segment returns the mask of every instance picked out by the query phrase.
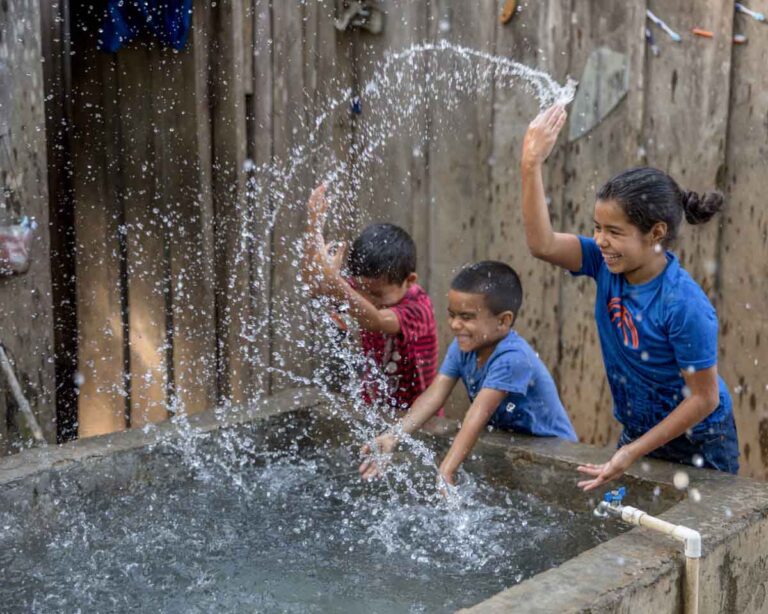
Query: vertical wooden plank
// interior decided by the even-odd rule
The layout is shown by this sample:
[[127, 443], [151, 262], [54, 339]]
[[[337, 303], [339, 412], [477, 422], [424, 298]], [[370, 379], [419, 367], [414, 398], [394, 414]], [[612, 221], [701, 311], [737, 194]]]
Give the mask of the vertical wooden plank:
[[[272, 380], [272, 389], [304, 383], [313, 370], [314, 362], [306, 357], [318, 357], [312, 332], [305, 324], [295, 325], [298, 314], [306, 313], [306, 298], [298, 292], [298, 266], [301, 257], [306, 219], [305, 203], [314, 184], [335, 170], [339, 171], [331, 192], [344, 194], [348, 184], [347, 172], [344, 167], [350, 142], [349, 115], [341, 93], [352, 80], [351, 58], [345, 39], [336, 33], [333, 23], [336, 12], [336, 1], [329, 0], [307, 4], [272, 3], [273, 81], [272, 128], [273, 162], [279, 173], [270, 184], [271, 205], [275, 221], [272, 232], [271, 293], [271, 351], [270, 364], [275, 370]], [[344, 220], [338, 214], [338, 207], [345, 204], [336, 200], [333, 220]], [[339, 106], [330, 104], [341, 99]]]
[[[355, 223], [359, 216], [355, 204], [357, 193], [354, 179], [355, 157], [353, 152], [354, 140], [354, 117], [350, 110], [349, 98], [354, 87], [356, 70], [354, 35], [336, 30], [334, 21], [344, 9], [344, 0], [322, 0], [306, 5], [305, 54], [306, 58], [304, 74], [307, 96], [305, 112], [308, 129], [309, 162], [312, 186], [323, 180], [330, 181], [328, 194], [332, 204], [325, 229], [328, 240], [348, 240], [353, 236]], [[327, 345], [322, 336], [313, 337], [313, 342]]]
[[729, 121], [726, 154], [727, 163], [725, 223], [720, 244], [718, 309], [721, 323], [720, 330], [721, 357], [719, 368], [732, 393], [742, 455], [740, 460], [743, 474], [768, 480], [768, 379], [766, 375], [768, 332], [768, 284], [768, 211], [765, 205], [765, 184], [768, 172], [768, 73], [765, 69], [765, 59], [768, 55], [768, 38], [765, 26], [743, 15], [737, 15], [734, 30], [748, 36], [749, 44], [733, 47]]
[[[496, 87], [494, 94], [493, 146], [491, 170], [491, 205], [489, 218], [479, 225], [479, 256], [508, 262], [520, 275], [524, 292], [523, 306], [515, 327], [534, 347], [550, 370], [555, 374], [559, 357], [559, 334], [558, 304], [562, 271], [530, 256], [522, 233], [521, 192], [519, 169], [522, 141], [528, 124], [538, 112], [538, 101], [518, 83], [505, 87]], [[523, 5], [510, 23], [498, 25], [496, 54], [547, 72], [561, 83], [566, 80], [568, 64], [567, 54], [570, 30], [570, 2], [566, 0], [553, 0], [545, 3]], [[564, 147], [557, 147], [547, 162], [544, 181], [551, 204], [553, 226], [559, 226], [562, 200]]]
[[329, 234], [346, 232], [352, 220], [357, 216], [350, 206], [352, 183], [351, 170], [353, 163], [351, 151], [353, 144], [353, 116], [350, 110], [348, 96], [354, 85], [356, 67], [355, 66], [353, 37], [335, 28], [334, 21], [343, 8], [344, 0], [320, 0], [307, 6], [306, 54], [305, 75], [312, 100], [307, 111], [309, 124], [315, 134], [311, 164], [316, 183], [330, 174], [335, 177], [331, 192], [342, 196], [335, 200], [329, 223]]
[[[461, 92], [454, 108], [448, 109], [438, 100], [430, 109], [432, 139], [429, 154], [429, 179], [431, 203], [429, 259], [429, 292], [434, 304], [438, 322], [439, 342], [443, 353], [453, 339], [446, 320], [447, 294], [451, 280], [461, 266], [478, 259], [486, 247], [477, 244], [478, 225], [488, 223], [490, 204], [490, 160], [493, 144], [493, 95], [492, 90], [475, 97]], [[445, 40], [488, 53], [494, 54], [498, 3], [486, 0], [470, 3], [435, 0], [430, 21], [431, 35], [435, 41]], [[466, 71], [468, 65], [450, 53], [439, 52], [434, 55], [434, 71]], [[454, 397], [448, 408], [449, 415], [461, 415], [466, 408], [466, 395], [460, 390]], [[452, 87], [450, 81], [444, 87]]]
[[160, 197], [166, 222], [168, 275], [170, 280], [169, 328], [173, 339], [173, 360], [169, 376], [173, 399], [178, 403], [178, 410], [193, 413], [212, 407], [216, 401], [216, 343], [213, 246], [214, 242], [211, 185], [211, 144], [209, 102], [207, 84], [208, 74], [209, 6], [202, 0], [195, 0], [190, 37], [185, 49], [179, 52], [165, 49], [156, 57], [150, 69], [154, 99], [154, 120], [158, 128], [155, 143]]
[[213, 181], [213, 203], [215, 212], [216, 252], [216, 300], [218, 351], [218, 380], [220, 401], [243, 403], [252, 380], [248, 345], [243, 343], [242, 335], [248, 318], [249, 259], [244, 241], [247, 219], [243, 201], [245, 186], [246, 130], [245, 89], [243, 76], [243, 27], [244, 17], [241, 2], [217, 3], [213, 9], [215, 34], [212, 51], [212, 73]]
[[306, 359], [310, 332], [296, 325], [296, 318], [306, 311], [306, 298], [296, 295], [297, 277], [302, 247], [301, 241], [306, 217], [304, 204], [310, 192], [312, 179], [308, 165], [306, 146], [309, 132], [306, 105], [312, 87], [306, 82], [305, 64], [307, 60], [305, 46], [305, 4], [293, 2], [275, 2], [272, 6], [273, 46], [273, 148], [275, 162], [283, 175], [275, 180], [272, 204], [276, 215], [272, 239], [271, 305], [270, 318], [271, 340], [271, 366], [276, 370], [272, 378], [272, 390], [279, 389], [298, 383], [292, 376], [305, 377], [312, 372], [312, 363]]
[[72, 151], [71, 131], [73, 126], [70, 18], [69, 1], [62, 0], [40, 4], [46, 100], [45, 104], [51, 247], [51, 263], [56, 393], [56, 416], [57, 440], [61, 442], [75, 438], [77, 434], [77, 400], [75, 378], [77, 370], [76, 253], [74, 218]]
[[[724, 165], [729, 93], [729, 83], [734, 9], [732, 5], [718, 0], [688, 0], [672, 3], [656, 0], [649, 0], [648, 7], [682, 34], [683, 41], [677, 45], [656, 29], [655, 33], [661, 46], [659, 57], [648, 55], [645, 78], [646, 89], [642, 146], [647, 156], [647, 164], [664, 170], [677, 180], [681, 188], [702, 192], [715, 188]], [[697, 228], [683, 227], [680, 240], [675, 249], [683, 265], [713, 299], [717, 253], [718, 223], [714, 222]], [[695, 27], [713, 31], [714, 39], [698, 37], [690, 32]]]
[[[646, 3], [616, 3], [609, 0], [597, 0], [593, 2], [575, 4], [571, 21], [569, 73], [578, 79], [584, 70], [590, 52], [600, 45], [629, 55], [631, 88], [627, 98], [607, 117], [586, 136], [575, 142], [567, 145], [566, 156], [563, 212], [560, 219], [562, 231], [592, 235], [595, 194], [601, 184], [617, 172], [636, 163], [636, 156], [642, 104], [642, 79], [639, 71], [645, 51], [644, 32]], [[606, 445], [619, 433], [619, 426], [612, 416], [612, 401], [600, 351], [594, 318], [594, 283], [592, 279], [565, 280], [561, 288], [559, 315], [561, 346], [559, 380], [561, 396], [570, 413], [577, 433], [582, 441]]]
[[155, 46], [150, 47], [143, 43], [137, 43], [116, 53], [119, 88], [118, 104], [122, 138], [121, 166], [124, 184], [125, 235], [127, 255], [128, 331], [131, 403], [131, 427], [138, 427], [150, 422], [158, 422], [167, 418], [167, 377], [166, 284], [164, 225], [155, 169], [154, 133], [162, 128], [155, 124], [152, 110], [153, 98], [148, 91], [149, 76], [147, 69], [162, 52]]
[[[0, 5], [0, 67], [2, 71], [3, 91], [0, 96], [0, 183], [3, 189], [4, 206], [0, 208], [0, 224], [15, 222], [18, 216], [34, 217], [39, 224], [31, 246], [32, 261], [28, 272], [21, 276], [3, 279], [0, 288], [0, 340], [14, 364], [15, 373], [47, 439], [55, 442], [56, 431], [54, 403], [53, 326], [52, 319], [48, 198], [46, 156], [43, 71], [42, 67], [40, 5], [33, 0], [10, 0]], [[0, 454], [11, 442], [8, 435], [29, 435], [23, 419], [15, 414], [15, 406], [5, 405], [7, 383], [0, 377], [0, 423]], [[10, 426], [11, 433], [3, 433], [5, 426]], [[11, 407], [14, 413], [6, 414]]]
[[258, 0], [244, 0], [242, 11], [242, 35], [241, 39], [242, 75], [241, 77], [242, 81], [243, 93], [247, 96], [253, 95], [254, 91], [254, 55], [255, 43], [256, 7]]
[[254, 0], [253, 20], [252, 61], [253, 100], [248, 123], [248, 150], [256, 171], [248, 188], [248, 205], [253, 225], [254, 238], [251, 243], [250, 284], [251, 320], [248, 324], [250, 359], [253, 365], [253, 389], [256, 393], [269, 390], [269, 377], [268, 370], [271, 352], [270, 323], [272, 250], [272, 227], [270, 223], [273, 203], [270, 198], [268, 189], [269, 177], [257, 169], [263, 169], [273, 161], [273, 39], [271, 5], [270, 0]]
[[[376, 35], [359, 29], [349, 34], [355, 38], [356, 58], [356, 81], [353, 94], [361, 99], [362, 112], [355, 116], [354, 190], [363, 225], [376, 221], [394, 223], [414, 234], [422, 285], [427, 283], [428, 259], [427, 236], [429, 203], [427, 194], [426, 169], [429, 142], [427, 133], [429, 101], [425, 96], [419, 97], [418, 92], [423, 89], [427, 61], [424, 57], [412, 63], [394, 63], [387, 69], [386, 55], [403, 52], [428, 38], [429, 3], [399, 0], [379, 5], [384, 13], [384, 30]], [[365, 149], [377, 143], [377, 147], [366, 154]]]
[[96, 51], [94, 40], [83, 33], [82, 27], [91, 20], [81, 12], [76, 14], [73, 30], [79, 34], [73, 42], [76, 60], [73, 64], [73, 113], [76, 129], [73, 133], [75, 224], [77, 247], [77, 286], [79, 398], [78, 408], [79, 436], [84, 437], [120, 430], [126, 428], [122, 306], [118, 229], [121, 212], [116, 186], [112, 181], [119, 171], [113, 155], [117, 112], [115, 108], [117, 84], [113, 57]]

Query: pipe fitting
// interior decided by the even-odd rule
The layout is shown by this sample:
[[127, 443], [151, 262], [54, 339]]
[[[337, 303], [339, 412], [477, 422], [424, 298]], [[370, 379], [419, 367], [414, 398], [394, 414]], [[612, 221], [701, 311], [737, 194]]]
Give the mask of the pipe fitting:
[[673, 535], [678, 539], [684, 543], [685, 551], [685, 556], [689, 558], [701, 558], [702, 542], [701, 535], [698, 531], [679, 525], [674, 530]]

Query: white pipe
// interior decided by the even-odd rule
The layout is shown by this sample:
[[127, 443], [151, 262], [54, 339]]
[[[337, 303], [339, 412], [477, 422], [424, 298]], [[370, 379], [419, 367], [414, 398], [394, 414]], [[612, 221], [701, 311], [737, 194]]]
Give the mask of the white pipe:
[[613, 509], [621, 515], [622, 520], [630, 524], [647, 528], [671, 536], [684, 544], [686, 560], [685, 579], [684, 608], [685, 614], [698, 614], [699, 562], [701, 555], [701, 536], [698, 531], [657, 518], [631, 506], [613, 505]]
[[686, 557], [685, 578], [685, 610], [685, 614], [698, 614], [699, 577], [699, 566], [700, 558]]
[[28, 402], [24, 396], [20, 385], [16, 377], [3, 346], [0, 343], [0, 364], [10, 387], [15, 400], [19, 408], [24, 415], [34, 438], [37, 443], [45, 444], [46, 442], [41, 429], [34, 415]]

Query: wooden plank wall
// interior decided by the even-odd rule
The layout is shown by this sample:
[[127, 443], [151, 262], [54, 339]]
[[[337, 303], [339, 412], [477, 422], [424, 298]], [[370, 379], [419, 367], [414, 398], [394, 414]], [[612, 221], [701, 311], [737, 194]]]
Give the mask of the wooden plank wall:
[[[578, 434], [583, 440], [599, 444], [607, 444], [617, 435], [618, 427], [611, 415], [611, 400], [593, 317], [595, 289], [592, 279], [573, 279], [566, 273], [562, 278], [559, 305], [560, 350], [557, 375], [561, 397], [569, 411]], [[560, 142], [565, 157], [562, 194], [560, 230], [588, 235], [592, 234], [594, 196], [601, 183], [620, 170], [637, 164], [636, 155], [640, 114], [637, 109], [642, 105], [643, 87], [636, 75], [625, 101], [586, 136], [572, 143]], [[645, 53], [642, 31], [645, 21], [645, 3], [616, 3], [609, 0], [599, 0], [588, 3], [577, 3], [572, 14], [568, 56], [569, 60], [568, 73], [579, 78], [593, 49], [602, 45], [627, 54], [633, 67], [638, 66], [637, 56]]]
[[[761, 373], [766, 360], [766, 219], [760, 199], [766, 168], [766, 82], [760, 63], [768, 48], [766, 28], [716, 1], [614, 3], [609, 0], [524, 2], [510, 24], [498, 23], [499, 2], [445, 0], [381, 2], [386, 24], [383, 34], [335, 31], [333, 20], [347, 7], [345, 1], [285, 2], [246, 0], [242, 5], [196, 3], [195, 28], [188, 48], [178, 55], [138, 43], [112, 57], [81, 48], [74, 62], [74, 187], [76, 203], [80, 405], [98, 408], [81, 416], [82, 435], [165, 418], [167, 404], [177, 397], [191, 410], [293, 384], [290, 378], [266, 375], [257, 365], [288, 366], [299, 376], [311, 374], [312, 321], [302, 319], [306, 303], [293, 292], [304, 221], [303, 204], [313, 184], [339, 162], [336, 216], [328, 228], [338, 238], [348, 238], [369, 221], [394, 221], [409, 230], [418, 242], [420, 280], [434, 299], [443, 350], [451, 339], [443, 313], [449, 280], [463, 263], [484, 258], [504, 259], [520, 272], [527, 297], [517, 326], [551, 368], [582, 441], [609, 445], [618, 436], [594, 324], [592, 281], [575, 279], [530, 258], [524, 245], [519, 208], [519, 150], [526, 125], [537, 112], [537, 102], [520, 88], [498, 86], [461, 96], [451, 109], [439, 100], [410, 100], [407, 90], [383, 99], [390, 104], [416, 104], [417, 112], [401, 127], [393, 125], [373, 164], [364, 164], [357, 156], [371, 133], [383, 131], [381, 102], [366, 89], [389, 51], [398, 52], [420, 42], [446, 40], [514, 59], [549, 72], [562, 83], [568, 75], [579, 78], [593, 49], [602, 45], [629, 55], [630, 91], [620, 105], [585, 137], [570, 144], [563, 138], [546, 167], [546, 179], [554, 224], [564, 230], [590, 234], [594, 192], [615, 172], [636, 164], [652, 164], [669, 171], [686, 188], [702, 191], [716, 187], [725, 191], [730, 205], [720, 224], [684, 229], [678, 253], [717, 304], [722, 322], [722, 373], [734, 392], [745, 474], [768, 478], [768, 382]], [[329, 96], [338, 103], [297, 172], [243, 209], [246, 158], [258, 166], [277, 159], [287, 168], [308, 140]], [[653, 27], [662, 53], [655, 57], [643, 39], [646, 7], [655, 10], [684, 36], [678, 45]], [[457, 59], [443, 52], [416, 66], [407, 77], [415, 86], [456, 65]], [[244, 247], [238, 227], [275, 216], [274, 232], [263, 222]], [[264, 321], [261, 336], [248, 343], [241, 334], [246, 322]], [[349, 97], [362, 97], [362, 114], [349, 113]], [[747, 34], [748, 45], [731, 46], [732, 32]], [[714, 39], [693, 37], [693, 26], [714, 31]], [[460, 393], [452, 412], [458, 416], [466, 405]]]
[[730, 105], [727, 130], [725, 186], [728, 206], [721, 229], [717, 275], [718, 305], [720, 320], [721, 371], [732, 392], [735, 414], [742, 452], [742, 472], [768, 480], [768, 377], [766, 373], [768, 354], [768, 213], [766, 206], [766, 186], [768, 151], [768, 73], [765, 69], [765, 59], [768, 55], [768, 28], [742, 15], [736, 15], [733, 31], [749, 36], [749, 43], [733, 48], [730, 79]]
[[[74, 57], [72, 68], [74, 194], [78, 331], [79, 435], [87, 436], [166, 419], [170, 410], [194, 412], [213, 406], [217, 401], [215, 276], [214, 271], [214, 216], [210, 114], [208, 32], [213, 17], [204, 1], [196, 2], [188, 47], [177, 53], [142, 40], [112, 55], [99, 52], [87, 26], [98, 22], [100, 15], [90, 7], [76, 6], [72, 16]], [[227, 76], [225, 64], [235, 60], [223, 54], [216, 63], [222, 77], [210, 79], [213, 89]], [[218, 186], [223, 201], [229, 190]]]
[[[4, 204], [0, 209], [0, 225], [16, 223], [21, 216], [34, 217], [38, 224], [31, 247], [32, 262], [29, 271], [21, 276], [0, 278], [0, 342], [9, 358], [19, 383], [48, 440], [55, 441], [56, 433], [54, 397], [55, 392], [53, 319], [48, 226], [48, 196], [42, 54], [39, 5], [35, 0], [11, 0], [0, 4], [0, 58], [4, 91], [0, 93], [0, 187], [5, 193]], [[0, 377], [0, 454], [18, 450], [21, 443], [29, 441], [30, 433], [13, 397], [5, 377]]]
[[[491, 173], [491, 215], [479, 228], [478, 258], [485, 257], [509, 263], [520, 275], [524, 292], [523, 306], [515, 327], [533, 346], [546, 364], [556, 371], [559, 353], [559, 301], [562, 273], [549, 265], [532, 260], [520, 232], [521, 227], [519, 160], [523, 137], [528, 123], [536, 111], [536, 106], [527, 92], [518, 87], [497, 87], [494, 92]], [[496, 54], [545, 70], [561, 82], [566, 80], [568, 69], [568, 47], [570, 39], [570, 1], [543, 3], [540, 11], [523, 11], [508, 24], [497, 24]], [[554, 225], [559, 225], [561, 217], [564, 152], [560, 149], [554, 152], [545, 169], [546, 181], [552, 201], [551, 211]]]

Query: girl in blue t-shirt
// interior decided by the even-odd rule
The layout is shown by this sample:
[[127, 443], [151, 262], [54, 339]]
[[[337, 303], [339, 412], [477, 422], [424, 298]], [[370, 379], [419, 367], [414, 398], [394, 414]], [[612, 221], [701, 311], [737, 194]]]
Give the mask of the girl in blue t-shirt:
[[527, 243], [533, 256], [565, 268], [576, 275], [588, 275], [597, 281], [595, 315], [603, 357], [614, 402], [614, 414], [624, 427], [617, 451], [608, 463], [578, 467], [590, 478], [578, 483], [586, 491], [619, 477], [639, 458], [646, 455], [671, 461], [737, 473], [739, 449], [729, 393], [717, 370], [717, 341], [718, 325], [716, 312], [703, 291], [666, 247], [675, 241], [683, 215], [690, 224], [704, 223], [722, 208], [723, 198], [719, 193], [698, 194], [681, 190], [671, 176], [652, 168], [639, 168], [623, 171], [600, 188], [594, 210], [594, 237], [588, 238], [553, 231], [545, 199], [541, 167], [551, 151], [567, 116], [564, 107], [556, 105], [541, 113], [530, 125], [524, 140], [521, 165], [523, 198], [522, 209]]

